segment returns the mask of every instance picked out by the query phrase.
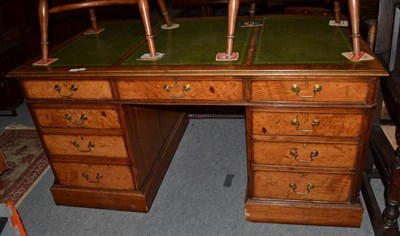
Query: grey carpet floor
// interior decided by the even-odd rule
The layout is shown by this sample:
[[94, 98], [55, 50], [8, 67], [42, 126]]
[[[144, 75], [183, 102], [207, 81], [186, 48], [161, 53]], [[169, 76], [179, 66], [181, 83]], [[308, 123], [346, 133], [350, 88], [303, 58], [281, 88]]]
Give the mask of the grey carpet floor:
[[[165, 236], [212, 235], [334, 235], [342, 236], [365, 235], [374, 235], [366, 210], [361, 228], [327, 227], [258, 223], [252, 223], [245, 220], [243, 207], [246, 184], [245, 122], [243, 119], [193, 119], [190, 123], [181, 142], [152, 207], [149, 213], [139, 213], [60, 206], [56, 206], [52, 199], [49, 189], [53, 181], [53, 173], [49, 171], [20, 205], [18, 209], [29, 236], [62, 235], [161, 235]], [[224, 187], [224, 181], [227, 174], [234, 175], [231, 187]], [[383, 187], [377, 180], [372, 184], [379, 195], [383, 192]]]

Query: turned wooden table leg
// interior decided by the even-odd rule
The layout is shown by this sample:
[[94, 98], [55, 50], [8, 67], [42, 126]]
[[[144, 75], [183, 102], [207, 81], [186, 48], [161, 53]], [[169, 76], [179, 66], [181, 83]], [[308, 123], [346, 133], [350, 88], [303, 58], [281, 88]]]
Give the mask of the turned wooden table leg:
[[227, 37], [226, 52], [226, 56], [228, 57], [232, 56], [233, 47], [234, 39], [235, 36], [234, 36], [236, 24], [237, 17], [239, 6], [239, 0], [229, 0], [228, 9], [228, 26]]
[[97, 32], [98, 30], [97, 22], [95, 12], [93, 8], [91, 8], [89, 9], [90, 19], [91, 23], [93, 32]]
[[47, 0], [40, 0], [39, 3], [39, 8], [38, 10], [40, 27], [41, 37], [41, 44], [42, 60], [45, 64], [48, 60], [48, 24], [49, 16], [48, 5]]
[[149, 7], [147, 0], [139, 0], [138, 3], [139, 9], [142, 19], [145, 31], [147, 41], [149, 50], [149, 53], [151, 57], [156, 57], [156, 50], [152, 33], [151, 22], [150, 20]]
[[340, 12], [341, 8], [340, 5], [339, 0], [334, 0], [334, 18], [335, 22], [339, 24], [340, 22]]
[[360, 1], [358, 0], [350, 0], [348, 1], [351, 24], [351, 29], [352, 33], [351, 38], [352, 36], [353, 54], [353, 60], [356, 60], [360, 58], [360, 15], [359, 11], [360, 7]]

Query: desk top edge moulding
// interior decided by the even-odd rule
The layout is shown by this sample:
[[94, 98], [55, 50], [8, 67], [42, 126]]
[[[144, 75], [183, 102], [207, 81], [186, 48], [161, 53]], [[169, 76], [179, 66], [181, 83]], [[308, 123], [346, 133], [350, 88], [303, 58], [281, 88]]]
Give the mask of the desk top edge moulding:
[[[261, 27], [237, 27], [235, 34], [236, 49], [242, 55], [235, 61], [215, 61], [215, 53], [223, 49], [226, 30], [226, 18], [198, 18], [174, 19], [181, 26], [171, 31], [159, 30], [154, 38], [159, 50], [169, 52], [163, 60], [151, 61], [136, 60], [148, 49], [145, 32], [140, 34], [127, 30], [142, 25], [140, 21], [105, 22], [98, 25], [108, 28], [99, 35], [79, 35], [51, 50], [50, 55], [59, 59], [48, 66], [33, 66], [29, 61], [7, 75], [19, 79], [28, 105], [55, 176], [55, 181], [51, 189], [54, 201], [59, 205], [112, 209], [148, 213], [188, 122], [184, 107], [193, 106], [245, 106], [246, 124], [247, 184], [244, 208], [246, 220], [259, 222], [360, 227], [363, 210], [359, 198], [365, 151], [369, 135], [372, 113], [375, 107], [381, 77], [387, 76], [387, 72], [365, 42], [360, 39], [360, 48], [372, 56], [374, 60], [351, 62], [339, 53], [351, 49], [350, 35], [343, 27], [329, 27], [327, 21], [328, 17], [292, 16], [260, 16]], [[153, 25], [162, 24], [154, 20]], [[239, 22], [247, 20], [238, 17]], [[286, 30], [278, 30], [284, 25]]]

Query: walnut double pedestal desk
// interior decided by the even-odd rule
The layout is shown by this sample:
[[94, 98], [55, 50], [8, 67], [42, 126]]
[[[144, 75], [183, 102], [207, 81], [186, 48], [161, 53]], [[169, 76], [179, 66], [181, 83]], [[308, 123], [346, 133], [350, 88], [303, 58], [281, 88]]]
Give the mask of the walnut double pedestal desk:
[[[46, 67], [34, 67], [31, 61], [8, 74], [19, 79], [55, 176], [55, 181], [51, 191], [56, 204], [144, 212], [149, 210], [188, 123], [188, 117], [181, 107], [192, 106], [244, 106], [246, 115], [247, 169], [248, 180], [244, 206], [246, 220], [261, 222], [346, 226], [358, 227], [361, 222], [363, 211], [359, 198], [365, 150], [370, 131], [371, 115], [374, 109], [381, 77], [388, 75], [377, 59], [360, 62], [350, 62], [340, 54], [351, 50], [350, 37], [345, 28], [328, 26], [329, 17], [289, 16], [270, 16], [260, 18], [264, 26], [253, 28], [236, 28], [235, 51], [239, 52], [239, 60], [231, 62], [216, 62], [215, 55], [225, 47], [226, 18], [188, 19], [177, 20], [180, 25], [178, 29], [155, 32], [155, 42], [159, 51], [169, 53], [161, 61], [143, 61], [137, 60], [147, 49], [142, 24], [138, 21], [104, 22], [105, 31], [98, 35], [79, 35], [52, 50], [49, 55], [59, 60]], [[361, 49], [373, 56], [363, 41]]]

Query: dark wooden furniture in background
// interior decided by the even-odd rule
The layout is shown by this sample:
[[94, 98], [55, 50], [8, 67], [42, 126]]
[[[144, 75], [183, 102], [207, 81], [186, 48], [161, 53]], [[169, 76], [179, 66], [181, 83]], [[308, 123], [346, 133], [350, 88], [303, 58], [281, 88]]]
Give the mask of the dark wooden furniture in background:
[[14, 79], [6, 78], [5, 74], [27, 60], [29, 54], [28, 50], [29, 45], [27, 44], [26, 37], [32, 36], [29, 28], [26, 23], [26, 19], [23, 15], [22, 5], [19, 0], [11, 1], [13, 0], [1, 0], [0, 3], [0, 115], [17, 115], [15, 110], [18, 105], [22, 103], [23, 97], [18, 82]]
[[[371, 115], [375, 106], [380, 76], [386, 76], [386, 72], [377, 59], [360, 63], [351, 63], [340, 55], [342, 49], [337, 49], [338, 44], [322, 44], [320, 63], [295, 63], [299, 57], [294, 57], [292, 62], [285, 55], [279, 63], [275, 59], [266, 63], [257, 40], [268, 40], [255, 28], [248, 28], [241, 34], [249, 38], [241, 47], [247, 59], [233, 63], [216, 64], [212, 57], [206, 57], [208, 61], [198, 61], [201, 55], [190, 52], [184, 55], [193, 59], [180, 64], [181, 54], [177, 56], [174, 51], [202, 40], [211, 44], [209, 37], [219, 38], [226, 28], [220, 19], [213, 19], [213, 24], [222, 26], [214, 31], [203, 33], [199, 27], [210, 28], [210, 19], [186, 19], [181, 22], [181, 29], [191, 30], [194, 24], [200, 33], [193, 41], [173, 34], [157, 34], [159, 42], [164, 42], [172, 56], [156, 62], [137, 62], [135, 55], [145, 49], [145, 40], [138, 41], [140, 45], [130, 45], [128, 51], [122, 53], [121, 58], [106, 66], [93, 66], [94, 61], [85, 62], [72, 66], [64, 64], [62, 58], [50, 67], [31, 67], [31, 61], [9, 74], [20, 79], [28, 104], [55, 175], [55, 182], [51, 189], [56, 204], [148, 212], [188, 121], [181, 107], [198, 105], [207, 106], [243, 106], [246, 111], [247, 170], [248, 180], [245, 201], [246, 218], [251, 221], [302, 224], [348, 226], [358, 227], [361, 223], [363, 210], [359, 200], [359, 193], [364, 165], [364, 153], [369, 136]], [[325, 18], [299, 17], [263, 17], [264, 21], [276, 25], [301, 22], [317, 23], [321, 28], [338, 36], [337, 42], [348, 49], [349, 37], [344, 31], [327, 26]], [[324, 61], [328, 55], [323, 53], [329, 48], [337, 63]], [[306, 34], [301, 31], [302, 36], [311, 41], [317, 39], [310, 36], [322, 32], [317, 30]], [[302, 60], [307, 53], [298, 44], [291, 50], [298, 50]], [[179, 49], [170, 45], [181, 39], [185, 40]], [[293, 42], [292, 38], [280, 36], [280, 41]], [[188, 46], [192, 50], [204, 51], [203, 47]], [[362, 43], [362, 49], [372, 55], [366, 44]], [[82, 71], [70, 72], [70, 68], [86, 68]], [[68, 50], [59, 50], [61, 54], [68, 56]], [[278, 28], [267, 36], [283, 31]], [[264, 31], [268, 33], [272, 28], [270, 24]], [[92, 40], [89, 36], [80, 40]]]
[[0, 150], [0, 189], [2, 189], [2, 185], [1, 176], [3, 173], [4, 172], [9, 169], [7, 162], [3, 153], [1, 149]]
[[[372, 128], [370, 143], [370, 150], [367, 157], [368, 163], [365, 170], [362, 190], [365, 201], [376, 236], [396, 236], [400, 235], [398, 222], [400, 201], [400, 106], [400, 37], [399, 33], [400, 23], [400, 1], [396, 0], [380, 0], [379, 11], [377, 25], [377, 34], [376, 38], [375, 51], [379, 56], [390, 72], [390, 76], [381, 81], [381, 96], [380, 101], [384, 101], [387, 109], [392, 121], [396, 127], [395, 135], [398, 146], [394, 149], [385, 135], [381, 127], [380, 120], [380, 109], [378, 109]], [[373, 176], [373, 164], [375, 164], [385, 188], [385, 208], [382, 212], [379, 207], [370, 184], [370, 181]]]
[[25, 61], [26, 61], [26, 51], [24, 45], [21, 43], [14, 43], [5, 43], [4, 47], [0, 47], [0, 105], [0, 115], [16, 115], [16, 108], [22, 103], [24, 99], [19, 85], [17, 80], [10, 78], [6, 78], [6, 73], [12, 69], [13, 69]]
[[2, 151], [1, 150], [0, 148], [0, 175], [9, 168], [8, 167], [6, 160]]

